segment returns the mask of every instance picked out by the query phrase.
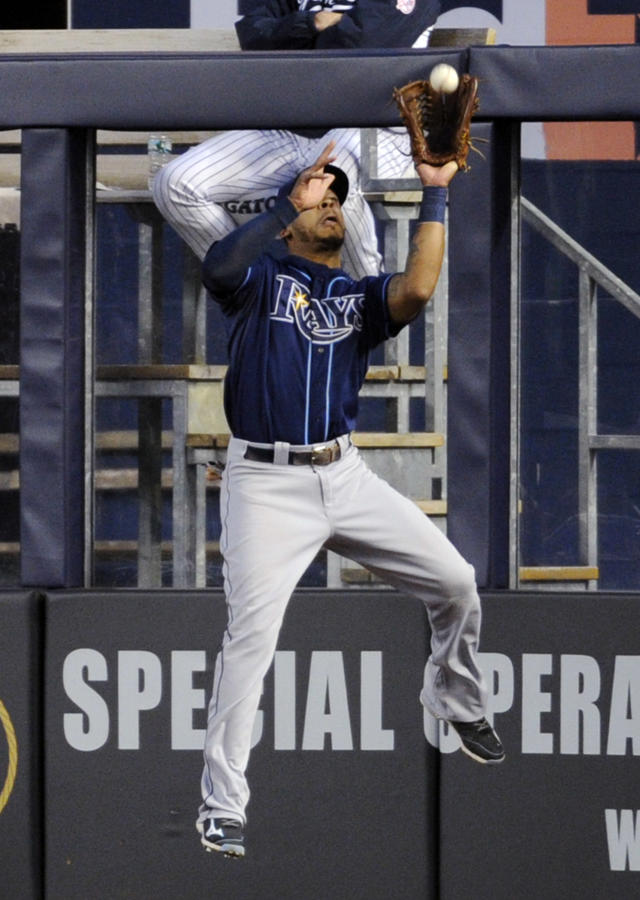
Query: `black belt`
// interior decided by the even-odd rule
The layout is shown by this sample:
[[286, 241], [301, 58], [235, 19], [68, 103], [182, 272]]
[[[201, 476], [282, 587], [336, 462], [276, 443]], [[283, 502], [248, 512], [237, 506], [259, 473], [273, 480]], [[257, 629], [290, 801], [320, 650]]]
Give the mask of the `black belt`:
[[[340, 443], [336, 440], [329, 444], [316, 447], [309, 451], [301, 451], [289, 450], [287, 461], [289, 465], [313, 465], [324, 466], [340, 459], [342, 454]], [[272, 463], [274, 462], [274, 448], [259, 447], [249, 444], [244, 452], [244, 458], [249, 460]]]

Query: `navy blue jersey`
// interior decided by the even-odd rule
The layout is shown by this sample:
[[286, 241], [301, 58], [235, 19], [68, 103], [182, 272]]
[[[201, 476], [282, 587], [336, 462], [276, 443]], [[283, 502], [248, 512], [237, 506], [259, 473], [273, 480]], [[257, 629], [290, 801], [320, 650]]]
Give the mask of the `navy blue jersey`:
[[388, 337], [397, 334], [401, 327], [390, 321], [386, 293], [389, 276], [369, 277], [357, 282], [342, 271], [295, 256], [277, 259], [266, 253], [252, 264], [240, 288], [222, 304], [230, 318], [229, 367], [225, 382], [225, 410], [232, 433], [237, 437], [260, 443], [288, 442], [292, 444], [321, 443], [354, 429], [358, 405], [358, 393], [366, 375], [370, 351]]

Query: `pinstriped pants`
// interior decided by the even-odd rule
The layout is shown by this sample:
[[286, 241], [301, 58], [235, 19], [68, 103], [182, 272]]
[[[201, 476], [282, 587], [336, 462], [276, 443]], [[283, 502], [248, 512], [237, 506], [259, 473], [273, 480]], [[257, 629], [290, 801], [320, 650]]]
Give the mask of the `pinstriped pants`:
[[[355, 278], [378, 274], [381, 267], [374, 217], [360, 190], [360, 129], [334, 129], [321, 137], [312, 139], [284, 131], [231, 131], [218, 134], [174, 159], [155, 176], [152, 188], [155, 203], [162, 214], [201, 259], [214, 241], [218, 241], [238, 225], [267, 208], [280, 187], [313, 162], [329, 140], [336, 140], [336, 164], [346, 172], [352, 188], [343, 210], [347, 229], [343, 254], [344, 268]], [[403, 174], [411, 160], [406, 129], [383, 129], [378, 131], [378, 177], [396, 177]]]
[[323, 545], [363, 565], [400, 590], [423, 601], [431, 628], [431, 652], [425, 668], [420, 701], [434, 716], [459, 721], [474, 721], [485, 715], [486, 689], [477, 661], [481, 613], [473, 569], [460, 555], [443, 533], [411, 502], [370, 471], [348, 439], [340, 438], [347, 450], [340, 460], [323, 467], [282, 465], [244, 460], [245, 441], [231, 438], [221, 492], [222, 546], [228, 624], [216, 662], [205, 743], [200, 822], [210, 816], [245, 820], [249, 793], [245, 772], [248, 763], [253, 726], [265, 676], [271, 664], [285, 610], [296, 584]]

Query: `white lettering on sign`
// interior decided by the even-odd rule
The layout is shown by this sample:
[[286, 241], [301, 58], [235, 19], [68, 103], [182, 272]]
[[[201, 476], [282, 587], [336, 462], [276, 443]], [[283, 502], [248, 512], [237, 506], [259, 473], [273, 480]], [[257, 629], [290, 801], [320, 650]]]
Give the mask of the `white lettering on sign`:
[[205, 737], [205, 728], [194, 728], [194, 711], [206, 708], [205, 689], [196, 689], [193, 685], [194, 672], [204, 672], [206, 668], [206, 651], [199, 651], [173, 651], [171, 655], [171, 745], [173, 750], [202, 750]]
[[577, 655], [563, 655], [561, 659], [560, 700], [560, 753], [565, 754], [599, 755], [601, 751], [601, 718], [597, 703], [600, 696], [601, 682], [599, 665], [593, 657]]
[[296, 750], [296, 656], [295, 651], [280, 651], [275, 654], [274, 667], [274, 748], [281, 750]]
[[[355, 743], [352, 726], [351, 707], [360, 712], [360, 750], [394, 750], [394, 730], [383, 727], [383, 655], [381, 651], [363, 651], [360, 655], [360, 686], [348, 684], [342, 651], [312, 651], [310, 660], [301, 739], [297, 739], [296, 651], [277, 651], [274, 658], [273, 702], [274, 750], [323, 750], [327, 746], [334, 750], [353, 750]], [[63, 714], [64, 735], [69, 745], [77, 750], [90, 751], [100, 749], [108, 741], [112, 720], [117, 721], [117, 747], [122, 750], [139, 750], [141, 745], [141, 727], [145, 716], [152, 716], [164, 702], [162, 661], [156, 654], [145, 650], [119, 651], [117, 655], [117, 708], [111, 711], [99, 688], [99, 684], [108, 682], [108, 665], [105, 656], [97, 650], [84, 648], [70, 652], [63, 663], [63, 686], [67, 697], [79, 710]], [[194, 714], [206, 708], [205, 689], [194, 687], [194, 674], [206, 671], [206, 652], [185, 650], [171, 652], [170, 682], [171, 746], [172, 750], [202, 750], [206, 730], [194, 727]], [[258, 710], [253, 728], [252, 747], [263, 739], [264, 711]]]
[[611, 702], [611, 709], [607, 747], [607, 753], [611, 755], [625, 755], [630, 744], [632, 755], [640, 755], [640, 656], [616, 656]]
[[552, 656], [548, 654], [524, 654], [522, 661], [522, 753], [539, 753], [544, 754], [553, 752], [553, 734], [544, 731], [542, 717], [552, 709], [551, 693], [543, 689], [542, 680], [543, 676], [550, 675], [552, 671]]
[[106, 682], [108, 677], [107, 663], [105, 657], [96, 650], [83, 648], [72, 651], [66, 658], [63, 665], [63, 687], [68, 697], [82, 712], [65, 713], [63, 717], [63, 726], [65, 737], [70, 746], [79, 751], [94, 751], [106, 744], [109, 734], [109, 711], [106, 703], [99, 693], [89, 686], [88, 682]]
[[[521, 704], [521, 752], [525, 754], [640, 756], [640, 656], [615, 656], [610, 690], [603, 691], [601, 666], [594, 657], [581, 654], [524, 653], [520, 659], [497, 653], [479, 653], [479, 659], [488, 685], [488, 717], [490, 721], [513, 708], [518, 684]], [[206, 709], [207, 690], [193, 685], [195, 676], [206, 671], [206, 653], [202, 650], [173, 650], [169, 667], [158, 655], [146, 650], [122, 650], [112, 663], [97, 649], [79, 648], [68, 653], [62, 667], [62, 688], [75, 708], [63, 714], [63, 730], [67, 744], [80, 751], [96, 751], [115, 738], [119, 750], [138, 750], [141, 745], [141, 726], [166, 705], [170, 706], [171, 748], [178, 750], [200, 750], [204, 742], [204, 728], [194, 726], [195, 717]], [[306, 685], [300, 667], [301, 655], [291, 650], [276, 651], [273, 670], [273, 741], [275, 750], [353, 750], [392, 751], [395, 747], [395, 730], [384, 725], [383, 651], [361, 651], [359, 684], [348, 678], [343, 651], [311, 651]], [[446, 753], [460, 748], [457, 733], [425, 712], [424, 733], [429, 743]], [[254, 745], [264, 738], [264, 711], [258, 710], [251, 739]], [[115, 708], [105, 699], [107, 683], [115, 677]], [[359, 722], [359, 739], [353, 728]]]
[[302, 750], [324, 750], [325, 736], [329, 737], [332, 750], [352, 750], [353, 746], [343, 656], [340, 651], [320, 651], [312, 653], [303, 732]]
[[382, 664], [382, 653], [378, 651], [363, 651], [361, 655], [361, 685], [360, 728], [361, 750], [371, 750], [390, 751], [394, 749], [394, 730], [382, 728], [383, 669]]
[[162, 699], [162, 672], [160, 659], [150, 651], [118, 651], [118, 745], [120, 750], [140, 750], [140, 712], [156, 709]]
[[[594, 657], [574, 654], [535, 654], [522, 654], [520, 661], [521, 675], [521, 748], [522, 754], [602, 755], [640, 755], [640, 656], [615, 656], [611, 694], [603, 696], [600, 664]], [[478, 658], [488, 686], [487, 718], [493, 723], [495, 715], [510, 710], [513, 706], [517, 673], [515, 661], [501, 653], [479, 653]], [[424, 711], [424, 733], [430, 744], [446, 754], [457, 750], [460, 745], [458, 735], [444, 723]], [[558, 711], [559, 733], [555, 734], [551, 714]]]
[[628, 869], [632, 871], [640, 871], [640, 810], [624, 809], [620, 810], [612, 809], [605, 809], [605, 819], [610, 867], [611, 871], [624, 871]]

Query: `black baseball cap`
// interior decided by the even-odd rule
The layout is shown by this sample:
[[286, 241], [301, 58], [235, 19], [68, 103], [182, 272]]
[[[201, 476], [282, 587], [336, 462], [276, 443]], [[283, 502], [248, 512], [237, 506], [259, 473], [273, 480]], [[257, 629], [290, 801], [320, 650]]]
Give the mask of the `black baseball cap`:
[[[335, 176], [330, 188], [336, 195], [342, 207], [348, 195], [349, 189], [349, 180], [345, 172], [338, 167], [327, 163], [324, 167], [324, 172]], [[295, 178], [283, 185], [278, 192], [278, 198], [290, 194], [297, 178]]]
[[345, 172], [341, 168], [327, 163], [324, 168], [325, 173], [334, 175], [334, 180], [330, 186], [331, 190], [335, 193], [339, 200], [341, 207], [347, 199], [349, 191], [349, 181]]

